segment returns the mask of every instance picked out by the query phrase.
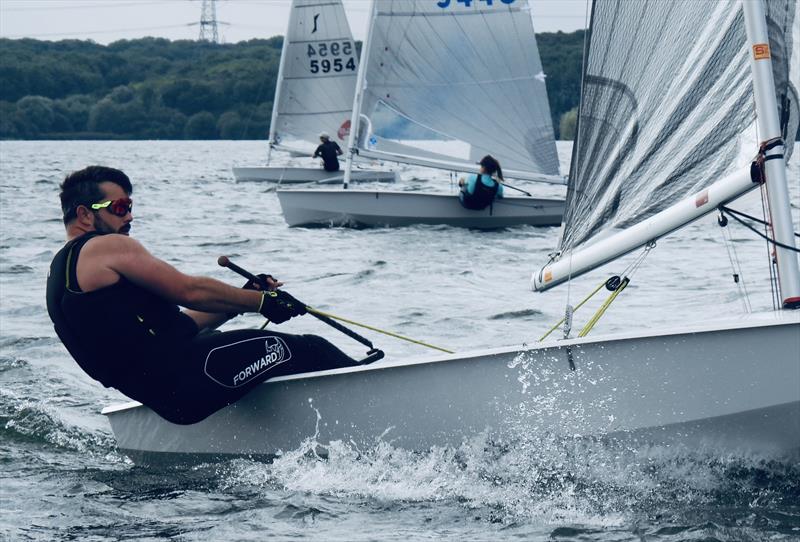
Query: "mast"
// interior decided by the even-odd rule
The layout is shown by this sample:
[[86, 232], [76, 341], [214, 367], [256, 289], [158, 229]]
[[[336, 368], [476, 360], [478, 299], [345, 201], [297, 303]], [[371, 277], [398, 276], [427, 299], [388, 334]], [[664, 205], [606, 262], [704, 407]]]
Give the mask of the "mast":
[[[758, 130], [762, 143], [781, 137], [771, 57], [764, 8], [761, 0], [742, 0], [748, 43], [748, 50], [752, 74]], [[781, 139], [780, 144], [767, 151], [764, 165], [772, 230], [775, 241], [792, 248], [796, 247], [794, 237], [784, 155], [784, 143]], [[774, 250], [775, 259], [777, 264], [779, 292], [785, 309], [800, 307], [800, 272], [796, 253], [788, 249], [775, 245]]]
[[283, 84], [283, 75], [288, 46], [289, 35], [294, 23], [296, 6], [293, 0], [290, 9], [290, 13], [286, 33], [284, 37], [277, 77], [277, 82], [273, 100], [273, 105], [270, 123], [268, 139], [267, 159], [266, 162], [268, 166], [271, 158], [271, 151], [275, 142], [276, 124], [280, 99], [281, 91]]
[[367, 61], [371, 42], [373, 29], [376, 17], [376, 1], [372, 0], [370, 4], [370, 16], [368, 23], [367, 33], [363, 43], [360, 58], [352, 111], [345, 170], [343, 180], [343, 189], [347, 189], [351, 178], [352, 166], [354, 155], [356, 151], [356, 141], [359, 130], [361, 108], [366, 78]]

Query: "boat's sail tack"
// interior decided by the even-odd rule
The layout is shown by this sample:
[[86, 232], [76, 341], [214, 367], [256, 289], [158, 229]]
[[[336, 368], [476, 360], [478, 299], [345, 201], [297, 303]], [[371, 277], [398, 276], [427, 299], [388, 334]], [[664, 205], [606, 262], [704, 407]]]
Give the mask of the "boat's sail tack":
[[284, 47], [282, 77], [278, 84], [273, 125], [271, 129], [271, 143], [279, 144], [288, 139], [316, 142], [321, 131], [327, 132], [333, 140], [342, 144], [346, 142], [349, 129], [358, 64], [357, 52], [341, 1], [337, 0], [293, 0]]
[[[573, 151], [566, 208], [560, 249], [565, 253], [580, 248], [608, 230], [632, 226], [748, 164], [757, 147], [753, 93], [744, 20], [740, 2], [733, 0], [594, 0], [583, 82], [578, 132]], [[792, 141], [797, 130], [797, 83], [790, 84], [789, 69], [791, 65], [797, 78], [798, 48], [796, 0], [771, 0], [765, 1], [778, 104], [786, 94], [792, 105], [787, 138]]]
[[[379, 109], [389, 109], [426, 132], [470, 143], [470, 158], [489, 153], [498, 158], [504, 168], [544, 175], [558, 175], [558, 163], [544, 77], [536, 43], [530, 12], [526, 0], [498, 0], [494, 2], [461, 2], [454, 0], [376, 0], [371, 40], [366, 63], [366, 87], [361, 112], [369, 117]], [[375, 150], [383, 150], [380, 138], [371, 142]], [[450, 157], [452, 161], [471, 162], [466, 156]], [[410, 147], [399, 153], [413, 155], [415, 150]], [[395, 144], [390, 152], [398, 152]]]

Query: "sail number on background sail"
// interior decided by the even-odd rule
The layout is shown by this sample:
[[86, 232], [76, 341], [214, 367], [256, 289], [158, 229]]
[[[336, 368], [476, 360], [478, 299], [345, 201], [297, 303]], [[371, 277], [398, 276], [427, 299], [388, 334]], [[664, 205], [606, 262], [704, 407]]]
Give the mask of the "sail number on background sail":
[[[444, 0], [437, 2], [437, 6], [444, 9], [450, 6], [452, 0]], [[473, 2], [473, 0], [456, 0], [456, 3], [464, 4], [465, 7], [470, 7]], [[493, 0], [475, 0], [475, 3], [478, 4], [482, 2], [489, 6], [493, 5]], [[501, 3], [506, 4], [512, 4], [516, 0], [500, 0]]]
[[356, 61], [353, 55], [353, 45], [351, 41], [310, 43], [307, 46], [307, 55], [309, 59], [309, 71], [313, 74], [319, 73], [340, 72], [344, 70], [355, 72], [357, 67]]

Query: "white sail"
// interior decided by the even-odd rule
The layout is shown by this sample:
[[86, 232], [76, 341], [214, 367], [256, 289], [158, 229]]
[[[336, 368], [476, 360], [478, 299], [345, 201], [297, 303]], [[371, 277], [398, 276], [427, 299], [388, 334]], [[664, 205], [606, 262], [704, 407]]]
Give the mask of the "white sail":
[[[743, 174], [758, 147], [751, 69], [741, 2], [734, 0], [692, 0], [623, 2], [596, 0], [593, 6], [578, 125], [573, 154], [559, 260], [533, 275], [534, 288], [542, 290], [582, 273], [680, 227], [752, 187]], [[765, 4], [778, 104], [788, 98], [786, 130], [792, 140], [798, 128], [797, 88], [790, 79], [790, 68], [800, 57], [793, 33], [798, 20], [798, 5], [792, 0], [770, 0]], [[725, 178], [732, 182], [722, 190], [710, 191], [723, 194], [722, 200], [699, 203], [694, 211], [686, 214], [682, 201], [701, 201], [711, 185]], [[622, 233], [612, 239], [608, 234], [632, 229], [651, 232], [649, 238]]]
[[[537, 48], [529, 7], [526, 0], [505, 0], [494, 2], [471, 2], [415, 0], [376, 0], [366, 64], [365, 86], [361, 114], [370, 117], [379, 109], [388, 109], [431, 133], [471, 144], [471, 156], [493, 154], [505, 169], [554, 176], [558, 174], [558, 163], [543, 71]], [[396, 143], [390, 152], [414, 156], [413, 146], [398, 151]], [[380, 140], [374, 140], [373, 150], [381, 151]]]
[[277, 84], [270, 134], [270, 144], [279, 145], [287, 140], [299, 140], [317, 144], [320, 132], [327, 132], [333, 140], [343, 145], [348, 138], [353, 98], [358, 67], [358, 56], [344, 9], [340, 0], [293, 0], [282, 56], [279, 80]]

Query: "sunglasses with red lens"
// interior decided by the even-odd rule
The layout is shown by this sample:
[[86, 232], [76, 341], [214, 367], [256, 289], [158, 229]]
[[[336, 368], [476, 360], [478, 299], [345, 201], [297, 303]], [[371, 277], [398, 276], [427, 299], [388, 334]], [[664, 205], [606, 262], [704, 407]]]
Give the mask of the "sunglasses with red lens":
[[127, 197], [123, 197], [115, 200], [108, 200], [101, 203], [95, 203], [91, 205], [92, 210], [107, 209], [112, 214], [116, 216], [123, 217], [132, 211], [133, 202], [131, 198]]

